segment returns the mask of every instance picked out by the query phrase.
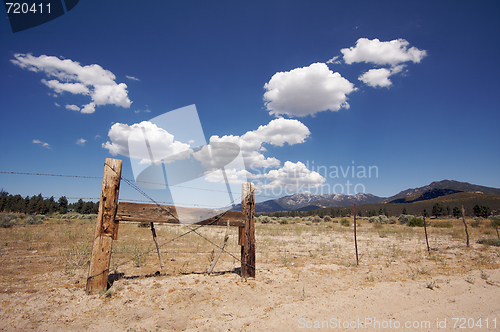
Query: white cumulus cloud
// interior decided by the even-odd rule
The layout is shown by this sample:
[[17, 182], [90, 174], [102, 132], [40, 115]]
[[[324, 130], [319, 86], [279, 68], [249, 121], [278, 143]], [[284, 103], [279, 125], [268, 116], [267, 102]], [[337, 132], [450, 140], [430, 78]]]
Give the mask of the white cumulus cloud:
[[76, 105], [66, 105], [65, 108], [69, 110], [78, 111], [80, 111], [80, 107], [79, 107]]
[[[129, 157], [129, 142], [138, 146], [143, 145], [145, 141], [144, 132], [145, 130], [150, 147], [154, 154], [155, 162], [175, 154], [189, 150], [191, 145], [174, 140], [174, 135], [148, 121], [142, 121], [141, 123], [137, 123], [130, 126], [126, 124], [118, 123], [113, 124], [109, 130], [108, 135], [111, 141], [102, 144], [102, 147], [105, 148], [114, 156], [118, 154]], [[140, 159], [145, 163], [151, 162], [150, 156], [148, 150], [137, 149], [133, 152], [139, 154], [132, 157]]]
[[88, 140], [81, 138], [77, 140], [76, 144], [83, 146], [84, 146], [86, 141]]
[[[268, 124], [259, 126], [256, 130], [249, 131], [240, 136], [232, 135], [219, 136], [215, 135], [210, 138], [211, 156], [206, 146], [195, 152], [190, 147], [190, 143], [177, 142], [173, 135], [149, 121], [145, 121], [131, 125], [116, 123], [112, 125], [108, 133], [110, 140], [101, 145], [113, 155], [119, 154], [129, 158], [129, 144], [144, 145], [144, 130], [147, 135], [149, 145], [154, 153], [154, 160], [158, 161], [176, 154], [179, 158], [192, 156], [204, 165], [209, 164], [210, 156], [215, 168], [223, 166], [232, 160], [238, 151], [232, 151], [232, 146], [223, 145], [214, 154], [214, 149], [218, 149], [216, 143], [234, 143], [239, 147], [246, 168], [250, 169], [279, 167], [281, 163], [277, 158], [264, 156], [265, 149], [263, 145], [268, 144], [275, 146], [291, 145], [303, 143], [310, 134], [309, 129], [302, 123], [295, 119], [278, 118], [271, 120]], [[240, 183], [250, 179], [261, 180], [259, 187], [265, 189], [282, 187], [291, 190], [301, 187], [313, 188], [321, 185], [326, 180], [317, 173], [307, 169], [303, 163], [286, 161], [283, 167], [277, 169], [263, 170], [257, 174], [253, 174], [245, 169], [226, 168], [226, 173], [229, 183]], [[208, 182], [225, 183], [221, 172], [208, 172], [205, 178]], [[141, 160], [141, 164], [150, 163], [150, 157], [147, 149], [134, 151], [143, 154], [132, 156]]]
[[128, 79], [136, 81], [141, 81], [139, 79], [133, 76], [130, 76], [126, 75], [126, 79], [127, 77]]
[[366, 84], [373, 87], [387, 87], [393, 84], [389, 79], [389, 77], [395, 74], [400, 72], [404, 67], [404, 65], [399, 65], [389, 69], [385, 68], [371, 69], [363, 74], [358, 78], [360, 80]]
[[294, 163], [287, 160], [282, 168], [275, 170], [271, 170], [266, 174], [253, 176], [259, 178], [265, 178], [270, 182], [266, 184], [260, 184], [259, 187], [263, 189], [277, 189], [286, 190], [287, 192], [291, 192], [301, 188], [315, 188], [320, 186], [327, 180], [318, 173], [310, 170], [301, 162]]
[[48, 143], [40, 141], [41, 140], [35, 139], [32, 142], [32, 143], [41, 145], [41, 146], [46, 148], [51, 149], [50, 145]]
[[342, 61], [338, 60], [340, 56], [336, 56], [330, 59], [325, 63], [329, 64], [340, 64], [341, 62]]
[[356, 46], [348, 48], [341, 49], [345, 63], [350, 64], [358, 62], [373, 63], [377, 65], [387, 65], [391, 67], [387, 68], [377, 68], [371, 69], [361, 75], [358, 79], [368, 85], [374, 87], [389, 87], [392, 83], [389, 77], [402, 71], [405, 66], [403, 63], [408, 62], [419, 63], [427, 54], [425, 50], [420, 50], [415, 47], [408, 48], [409, 42], [404, 39], [399, 39], [382, 42], [378, 39], [370, 40], [366, 38], [361, 38], [356, 42]]
[[247, 168], [273, 167], [280, 165], [280, 161], [273, 157], [266, 157], [261, 153], [267, 150], [261, 145], [268, 144], [276, 146], [282, 146], [286, 143], [291, 145], [303, 143], [310, 134], [309, 129], [300, 121], [293, 119], [278, 118], [271, 121], [266, 125], [261, 125], [258, 129], [247, 132], [241, 136], [228, 135], [220, 137], [215, 135], [210, 138], [210, 142], [229, 142], [237, 144], [240, 147], [245, 164]]
[[395, 65], [410, 61], [415, 63], [419, 63], [423, 57], [427, 54], [425, 50], [420, 50], [415, 47], [408, 48], [409, 42], [404, 39], [398, 39], [390, 41], [382, 42], [378, 39], [370, 40], [366, 38], [359, 38], [356, 43], [356, 46], [348, 48], [341, 49], [344, 60], [347, 64], [358, 62], [374, 63], [380, 65]]
[[338, 73], [331, 71], [325, 63], [314, 63], [307, 67], [297, 68], [287, 72], [279, 72], [274, 74], [270, 81], [263, 86], [267, 90], [264, 95], [264, 100], [267, 108], [270, 114], [278, 115], [285, 114], [289, 116], [294, 116], [301, 117], [314, 114], [325, 110], [337, 111], [341, 108], [349, 108], [347, 101], [347, 95], [355, 90], [354, 85]]
[[55, 89], [53, 90], [57, 93], [61, 93], [65, 91], [74, 94], [80, 94], [87, 95], [89, 94], [89, 90], [84, 84], [80, 83], [62, 83], [56, 80], [52, 80], [48, 81], [44, 79], [40, 80], [50, 88]]
[[92, 102], [86, 105], [83, 105], [82, 110], [81, 108], [81, 113], [86, 114], [90, 114], [95, 112], [95, 103]]
[[74, 94], [88, 95], [91, 99], [90, 103], [81, 107], [81, 112], [89, 114], [94, 112], [96, 106], [105, 105], [114, 105], [129, 108], [132, 103], [128, 97], [127, 85], [124, 83], [117, 84], [115, 81], [116, 77], [111, 71], [103, 69], [100, 65], [94, 64], [83, 66], [78, 62], [67, 59], [62, 60], [54, 56], [40, 55], [38, 58], [30, 54], [15, 54], [11, 62], [16, 65], [34, 72], [43, 72], [49, 77], [55, 77], [56, 79], [48, 80], [42, 79], [42, 83], [54, 90], [57, 95], [66, 92]]

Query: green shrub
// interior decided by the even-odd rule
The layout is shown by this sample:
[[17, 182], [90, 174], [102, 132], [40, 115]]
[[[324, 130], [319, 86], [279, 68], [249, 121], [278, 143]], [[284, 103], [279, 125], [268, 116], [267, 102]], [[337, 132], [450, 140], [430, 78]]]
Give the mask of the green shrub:
[[491, 221], [491, 227], [495, 228], [497, 232], [497, 236], [498, 234], [498, 227], [500, 227], [500, 215], [495, 215], [490, 217]]
[[270, 223], [271, 220], [270, 219], [268, 216], [259, 216], [258, 220], [260, 220], [258, 221], [264, 224]]
[[379, 215], [378, 217], [379, 217], [380, 222], [385, 224], [389, 223], [389, 218], [387, 216], [383, 215]]
[[412, 227], [423, 227], [424, 225], [423, 219], [419, 217], [419, 218], [413, 216], [413, 218], [412, 219], [408, 221], [407, 226]]
[[335, 218], [331, 220], [333, 221], [331, 222], [335, 223], [339, 223], [339, 220], [336, 218]]
[[43, 222], [43, 220], [36, 216], [29, 216], [26, 220], [26, 224], [31, 225], [42, 224]]
[[500, 239], [495, 239], [487, 238], [489, 239], [482, 238], [480, 239], [478, 239], [477, 242], [478, 244], [482, 244], [494, 246], [500, 247]]
[[415, 218], [415, 216], [411, 215], [409, 215], [401, 214], [398, 219], [401, 224], [405, 224], [407, 225], [411, 219]]
[[473, 223], [472, 221], [471, 226], [475, 228], [480, 226], [481, 223], [483, 219], [482, 217], [474, 217], [473, 219]]
[[286, 218], [280, 218], [279, 223], [282, 224], [288, 224], [289, 222], [290, 221]]
[[332, 218], [330, 216], [326, 215], [323, 217], [323, 220], [326, 222], [331, 222], [332, 220]]
[[308, 220], [304, 223], [307, 225], [312, 225], [312, 221]]
[[[386, 216], [384, 215], [381, 215], [377, 216], [373, 216], [368, 219], [370, 223], [383, 223], [385, 224], [390, 223], [390, 219]], [[395, 221], [394, 222], [395, 224]]]
[[9, 228], [11, 227], [17, 223], [16, 220], [18, 217], [18, 215], [14, 213], [10, 213], [8, 214], [4, 214], [0, 215], [0, 227], [5, 228]]
[[318, 216], [314, 216], [313, 220], [311, 221], [318, 223], [322, 221], [322, 219]]
[[344, 218], [343, 217], [340, 221], [340, 223], [342, 226], [349, 227], [350, 225], [350, 221], [348, 219]]

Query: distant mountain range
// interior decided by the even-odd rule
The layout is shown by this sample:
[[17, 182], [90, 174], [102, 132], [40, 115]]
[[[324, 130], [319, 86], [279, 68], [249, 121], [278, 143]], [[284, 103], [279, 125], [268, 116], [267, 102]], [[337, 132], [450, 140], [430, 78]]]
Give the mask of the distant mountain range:
[[[470, 184], [470, 183], [448, 180], [435, 182], [423, 187], [404, 190], [397, 194], [388, 198], [375, 196], [370, 194], [359, 193], [355, 195], [333, 194], [327, 194], [313, 195], [306, 193], [300, 193], [276, 199], [266, 201], [256, 204], [256, 212], [269, 212], [299, 210], [306, 211], [329, 207], [341, 207], [346, 206], [385, 203], [408, 203], [434, 199], [438, 197], [464, 192], [491, 194], [496, 194], [500, 195], [500, 189]], [[239, 205], [234, 209], [240, 209]]]
[[426, 186], [412, 189], [408, 189], [386, 199], [383, 201], [389, 203], [401, 203], [432, 199], [437, 197], [460, 192], [471, 192], [487, 194], [500, 194], [500, 189], [471, 184], [466, 182], [462, 182], [451, 180], [442, 180], [444, 181], [434, 182]]

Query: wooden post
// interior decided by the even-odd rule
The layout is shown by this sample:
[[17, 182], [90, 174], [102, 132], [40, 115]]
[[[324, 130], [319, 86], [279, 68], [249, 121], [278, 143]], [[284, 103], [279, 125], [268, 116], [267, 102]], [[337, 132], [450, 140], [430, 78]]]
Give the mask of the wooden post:
[[469, 246], [469, 236], [467, 226], [465, 219], [465, 211], [463, 205], [462, 206], [462, 219], [464, 224], [466, 236], [466, 244], [468, 248]]
[[86, 293], [90, 294], [96, 291], [105, 291], [107, 286], [113, 239], [117, 237], [115, 230], [115, 223], [121, 175], [122, 161], [116, 159], [106, 158], [104, 167], [104, 171], [100, 199], [93, 246], [89, 270], [86, 287]]
[[427, 230], [426, 222], [425, 217], [425, 210], [423, 210], [422, 215], [423, 216], [424, 228], [425, 235], [427, 247], [428, 252], [430, 252], [430, 249], [428, 241]]
[[245, 217], [245, 222], [244, 233], [241, 250], [241, 277], [245, 278], [250, 277], [255, 277], [255, 222], [254, 218], [255, 210], [255, 189], [253, 183], [247, 182], [249, 183], [243, 183], [242, 188], [242, 202], [241, 207]]
[[356, 206], [354, 203], [354, 233], [355, 247], [356, 259], [356, 263], [357, 267], [359, 265], [358, 252], [357, 242], [356, 221]]
[[161, 256], [160, 249], [157, 239], [156, 232], [154, 227], [154, 223], [152, 222], [151, 221], [150, 225], [154, 242], [156, 247], [158, 256], [161, 269], [162, 269], [164, 268], [164, 264]]

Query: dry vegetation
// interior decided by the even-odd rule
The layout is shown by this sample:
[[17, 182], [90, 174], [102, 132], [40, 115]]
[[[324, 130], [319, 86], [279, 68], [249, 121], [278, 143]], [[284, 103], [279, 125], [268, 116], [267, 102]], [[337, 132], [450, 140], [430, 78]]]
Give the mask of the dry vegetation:
[[[358, 221], [358, 242], [360, 265], [356, 266], [353, 238], [353, 219], [347, 218], [351, 226], [343, 226], [341, 219], [329, 222], [292, 218], [284, 218], [256, 224], [257, 275], [255, 279], [243, 280], [238, 276], [240, 262], [224, 253], [215, 268], [215, 276], [205, 274], [218, 249], [198, 235], [192, 233], [162, 247], [161, 252], [166, 265], [161, 273], [150, 230], [135, 223], [120, 223], [119, 240], [114, 243], [112, 260], [114, 283], [106, 293], [87, 296], [84, 291], [94, 229], [95, 220], [73, 220], [49, 219], [38, 225], [15, 225], [9, 228], [0, 228], [0, 241], [2, 268], [0, 274], [0, 330], [121, 330], [125, 331], [202, 330], [212, 331], [233, 330], [296, 330], [301, 316], [310, 321], [327, 320], [333, 317], [352, 319], [368, 316], [383, 319], [424, 319], [433, 321], [460, 314], [466, 318], [497, 318], [500, 329], [500, 307], [497, 300], [500, 293], [500, 247], [475, 243], [479, 238], [496, 238], [495, 230], [486, 222], [470, 228], [471, 248], [466, 248], [462, 220], [433, 220], [428, 230], [431, 252], [427, 253], [423, 228], [392, 224], [370, 223], [365, 220]], [[185, 226], [157, 225], [159, 243], [164, 243], [188, 230]], [[225, 227], [202, 227], [199, 232], [213, 242], [223, 244]], [[227, 250], [239, 258], [236, 228], [231, 228]], [[457, 309], [453, 312], [445, 311], [446, 306]], [[412, 310], [415, 305], [425, 305], [421, 308]]]

